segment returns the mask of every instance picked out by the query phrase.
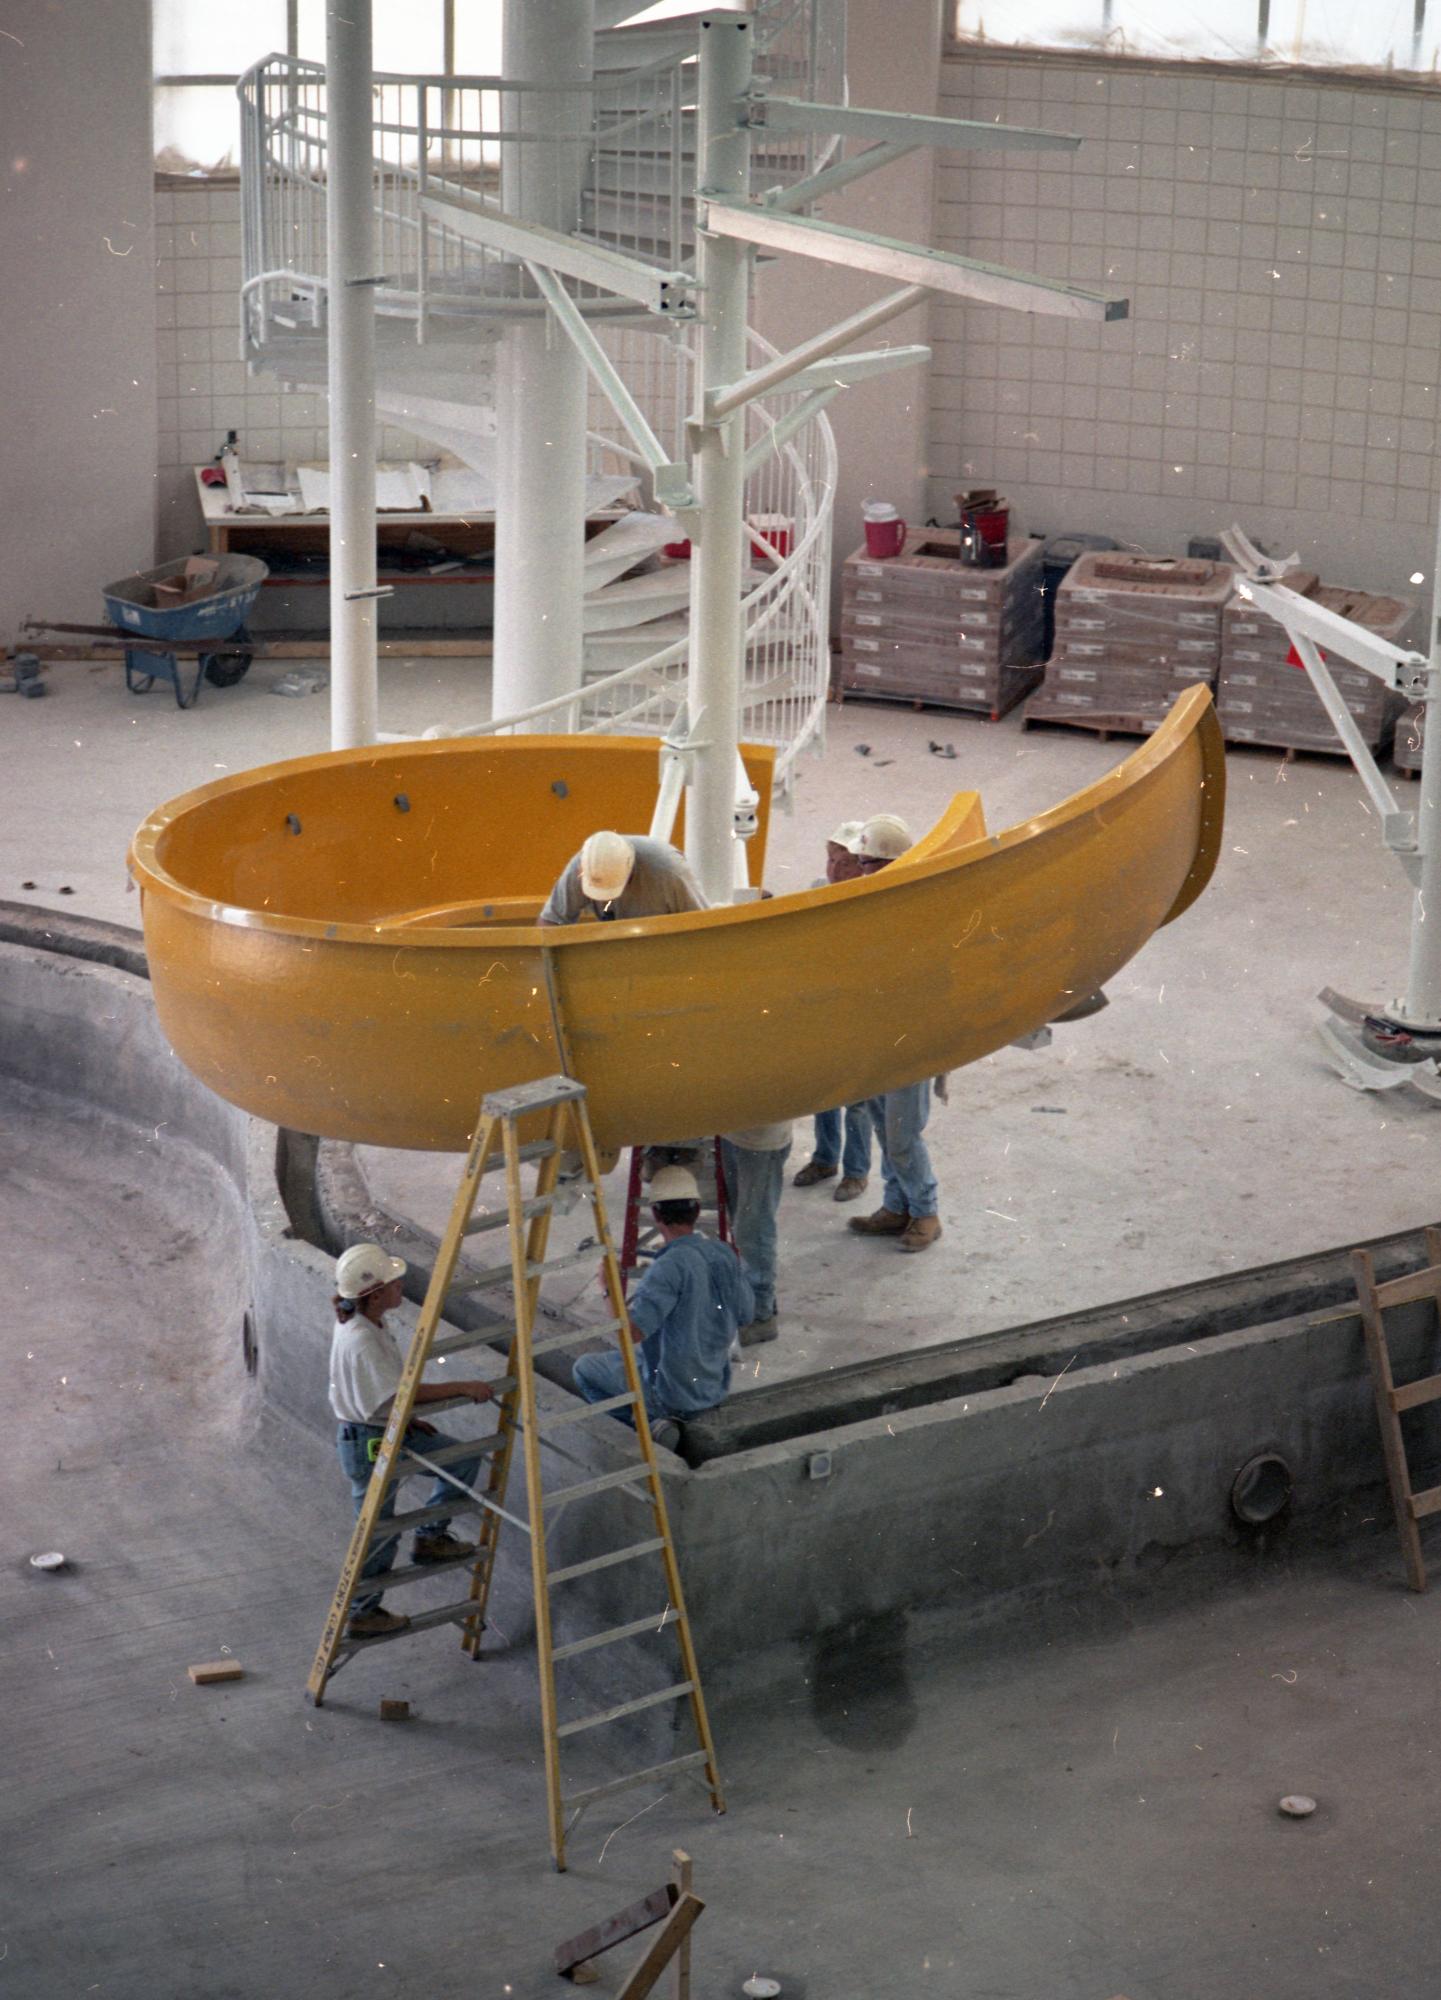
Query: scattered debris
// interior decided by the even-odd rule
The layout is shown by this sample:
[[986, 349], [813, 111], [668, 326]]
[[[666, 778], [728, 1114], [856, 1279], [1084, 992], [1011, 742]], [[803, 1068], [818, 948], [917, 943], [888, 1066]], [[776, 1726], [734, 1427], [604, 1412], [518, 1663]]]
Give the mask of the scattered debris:
[[408, 1700], [395, 1698], [381, 1698], [379, 1705], [379, 1718], [388, 1721], [400, 1721], [409, 1719], [411, 1712]]
[[853, 746], [854, 753], [867, 758], [871, 753], [871, 746], [867, 743], [858, 743]]
[[22, 890], [33, 891], [37, 888], [37, 884], [33, 881], [29, 880], [24, 880], [20, 885]]
[[876, 759], [873, 764], [873, 768], [879, 769], [890, 767], [894, 760], [886, 759]]
[[667, 1884], [588, 1929], [564, 1941], [555, 1948], [554, 1961], [557, 1973], [571, 1979], [577, 1967], [585, 1965], [598, 1956], [667, 1918], [678, 1899], [674, 1886]]
[[29, 698], [43, 697], [48, 692], [41, 677], [41, 661], [34, 652], [23, 651], [14, 654], [10, 661], [10, 673], [0, 676], [0, 692], [16, 693]]
[[52, 1573], [64, 1569], [67, 1565], [67, 1558], [63, 1553], [56, 1551], [35, 1553], [29, 1558], [30, 1566], [38, 1571]]
[[213, 1662], [190, 1665], [187, 1670], [190, 1680], [197, 1686], [242, 1679], [244, 1671], [238, 1662], [231, 1660], [221, 1660]]
[[293, 670], [281, 676], [271, 685], [270, 693], [283, 696], [303, 696], [319, 693], [329, 686], [329, 673], [321, 669], [309, 669]]
[[73, 887], [69, 885], [63, 885], [58, 889], [58, 894], [65, 896], [70, 896], [76, 893]]
[[930, 753], [943, 759], [952, 760], [956, 759], [957, 753], [953, 743], [949, 742], [944, 744], [934, 741], [928, 741], [928, 749]]
[[567, 1976], [572, 1984], [581, 1985], [597, 1983], [601, 1976], [598, 1968], [593, 1962], [584, 1961], [574, 1967]]
[[1044, 1105], [1031, 1106], [1032, 1113], [1048, 1115], [1067, 1115], [1066, 1108]]
[[1279, 1800], [1279, 1810], [1287, 1816], [1299, 1818], [1310, 1816], [1316, 1809], [1316, 1800], [1304, 1795], [1287, 1795]]
[[742, 1992], [751, 2000], [776, 2000], [782, 1991], [779, 1982], [772, 1978], [760, 1975], [753, 1975], [742, 1985]]

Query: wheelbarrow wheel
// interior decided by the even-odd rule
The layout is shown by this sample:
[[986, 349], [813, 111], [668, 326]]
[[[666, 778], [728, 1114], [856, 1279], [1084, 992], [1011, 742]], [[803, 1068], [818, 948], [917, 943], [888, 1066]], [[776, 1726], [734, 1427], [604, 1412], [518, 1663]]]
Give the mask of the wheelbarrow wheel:
[[250, 668], [252, 657], [249, 651], [231, 650], [207, 655], [203, 676], [211, 685], [222, 688], [234, 686], [242, 680]]

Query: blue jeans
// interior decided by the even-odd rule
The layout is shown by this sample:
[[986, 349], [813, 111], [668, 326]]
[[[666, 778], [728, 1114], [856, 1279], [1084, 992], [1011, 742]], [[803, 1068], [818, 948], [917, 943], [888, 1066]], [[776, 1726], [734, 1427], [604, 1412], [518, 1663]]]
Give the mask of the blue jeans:
[[866, 1179], [870, 1173], [872, 1123], [868, 1100], [862, 1100], [844, 1108], [844, 1150], [842, 1150], [842, 1110], [835, 1109], [815, 1114], [813, 1151], [816, 1161], [831, 1168], [840, 1163], [847, 1178]]
[[[337, 1429], [337, 1449], [342, 1467], [349, 1480], [356, 1513], [360, 1512], [370, 1484], [374, 1464], [368, 1456], [368, 1442], [384, 1437], [384, 1426], [342, 1422]], [[382, 1576], [392, 1568], [400, 1542], [397, 1536], [372, 1548], [360, 1572], [361, 1582]], [[432, 1437], [410, 1428], [404, 1442], [428, 1456], [459, 1441], [437, 1431]], [[472, 1487], [476, 1482], [481, 1460], [477, 1458], [450, 1463], [446, 1469], [457, 1479]], [[376, 1591], [353, 1598], [350, 1615], [362, 1615], [381, 1607], [383, 1592]], [[437, 1477], [424, 1505], [439, 1505], [454, 1496], [455, 1488]], [[384, 1520], [394, 1514], [399, 1483], [399, 1477], [392, 1484], [379, 1513]], [[426, 1537], [443, 1535], [449, 1527], [449, 1518], [441, 1518], [416, 1531]]]
[[755, 1297], [754, 1320], [770, 1319], [776, 1312], [777, 1214], [784, 1181], [784, 1168], [790, 1152], [790, 1142], [783, 1148], [765, 1151], [739, 1147], [723, 1137], [722, 1152], [733, 1239], [751, 1279]]
[[928, 1079], [869, 1100], [870, 1115], [880, 1140], [885, 1207], [893, 1213], [921, 1217], [935, 1216], [938, 1211], [938, 1188], [922, 1133], [929, 1117], [931, 1084]]

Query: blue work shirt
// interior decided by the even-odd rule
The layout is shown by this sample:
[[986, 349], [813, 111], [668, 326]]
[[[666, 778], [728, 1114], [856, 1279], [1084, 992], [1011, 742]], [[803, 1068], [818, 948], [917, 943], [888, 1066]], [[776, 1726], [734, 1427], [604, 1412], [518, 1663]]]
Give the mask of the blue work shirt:
[[639, 1357], [647, 1401], [662, 1410], [683, 1415], [713, 1408], [724, 1400], [730, 1385], [730, 1349], [739, 1326], [751, 1322], [755, 1297], [741, 1261], [732, 1249], [698, 1233], [674, 1238], [653, 1260], [629, 1300], [630, 1319], [640, 1339]]

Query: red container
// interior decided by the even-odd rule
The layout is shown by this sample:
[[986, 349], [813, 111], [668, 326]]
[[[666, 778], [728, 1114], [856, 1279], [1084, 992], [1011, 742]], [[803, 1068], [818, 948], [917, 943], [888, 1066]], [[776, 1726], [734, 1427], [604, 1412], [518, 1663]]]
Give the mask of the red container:
[[674, 560], [690, 560], [692, 547], [690, 539], [663, 545], [663, 554]]
[[960, 517], [961, 540], [963, 559], [979, 567], [1006, 567], [1008, 555], [1009, 504], [991, 488], [958, 492], [955, 497]]
[[894, 558], [900, 554], [904, 546], [907, 533], [907, 524], [896, 515], [889, 518], [877, 520], [867, 518], [863, 521], [867, 555], [876, 559]]

